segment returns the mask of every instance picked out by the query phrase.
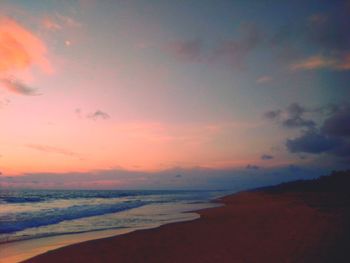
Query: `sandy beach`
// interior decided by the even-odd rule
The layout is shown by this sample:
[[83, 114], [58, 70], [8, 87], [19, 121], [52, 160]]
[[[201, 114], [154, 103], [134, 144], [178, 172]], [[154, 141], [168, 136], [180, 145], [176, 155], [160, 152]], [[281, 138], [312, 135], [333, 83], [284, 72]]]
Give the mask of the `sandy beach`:
[[244, 192], [222, 198], [218, 201], [226, 205], [200, 211], [201, 218], [194, 221], [170, 224], [154, 229], [138, 231], [125, 235], [79, 243], [45, 253], [24, 262], [153, 262], [192, 262], [330, 262], [349, 262], [348, 243], [348, 228], [346, 220], [349, 209], [348, 205], [349, 197], [344, 198], [344, 191], [335, 191], [345, 178], [331, 178], [338, 182], [332, 185], [332, 189], [322, 189], [322, 180], [317, 180], [313, 182], [302, 182], [298, 184], [288, 184], [256, 191]]
[[350, 0], [295, 1], [264, 0], [0, 0], [0, 263], [318, 263], [350, 263]]

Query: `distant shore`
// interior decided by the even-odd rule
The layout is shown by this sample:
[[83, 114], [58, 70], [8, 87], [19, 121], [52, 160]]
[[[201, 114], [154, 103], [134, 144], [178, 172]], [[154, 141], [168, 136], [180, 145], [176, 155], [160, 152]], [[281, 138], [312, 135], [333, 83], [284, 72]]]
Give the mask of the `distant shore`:
[[221, 262], [277, 262], [350, 262], [349, 214], [350, 198], [348, 191], [350, 184], [350, 172], [342, 172], [316, 180], [295, 182], [253, 191], [242, 192], [222, 198], [218, 201], [226, 205], [221, 207], [206, 209], [199, 211], [201, 218], [193, 221], [165, 225], [155, 229], [142, 230], [119, 236], [89, 241], [53, 250], [30, 259], [24, 262], [120, 262], [127, 263], [146, 262], [155, 263], [159, 262], [166, 263], [177, 262], [186, 263]]

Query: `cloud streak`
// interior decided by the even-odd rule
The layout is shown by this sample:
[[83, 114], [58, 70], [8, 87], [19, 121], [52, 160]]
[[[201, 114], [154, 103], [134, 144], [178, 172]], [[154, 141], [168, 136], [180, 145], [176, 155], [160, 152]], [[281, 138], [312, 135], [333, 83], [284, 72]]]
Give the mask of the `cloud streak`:
[[58, 154], [71, 157], [80, 157], [80, 154], [74, 152], [66, 149], [52, 146], [47, 145], [35, 144], [26, 144], [25, 147], [38, 151], [46, 153]]
[[30, 96], [36, 96], [41, 95], [41, 94], [37, 92], [37, 90], [26, 85], [20, 81], [16, 79], [12, 78], [7, 78], [9, 79], [3, 78], [5, 79], [0, 79], [0, 84], [7, 90], [13, 93], [21, 95]]
[[340, 55], [336, 56], [329, 57], [320, 55], [314, 56], [312, 56], [297, 62], [290, 65], [290, 69], [293, 70], [307, 70], [328, 69], [332, 70], [345, 71], [350, 70], [350, 52], [347, 52]]
[[250, 170], [258, 170], [261, 168], [259, 166], [255, 165], [248, 164], [245, 168], [245, 169]]
[[268, 154], [264, 154], [262, 155], [261, 156], [261, 160], [270, 160], [274, 159], [274, 156]]
[[325, 121], [321, 129], [323, 133], [333, 136], [346, 137], [350, 137], [350, 105], [346, 105], [338, 110], [327, 119]]

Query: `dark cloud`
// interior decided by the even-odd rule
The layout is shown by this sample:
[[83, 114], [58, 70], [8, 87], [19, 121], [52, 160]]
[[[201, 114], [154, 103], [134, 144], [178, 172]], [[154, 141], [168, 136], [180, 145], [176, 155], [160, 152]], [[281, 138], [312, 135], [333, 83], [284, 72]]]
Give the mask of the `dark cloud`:
[[85, 118], [95, 120], [101, 119], [104, 120], [109, 119], [111, 118], [109, 114], [103, 111], [99, 110], [97, 110], [88, 114], [84, 114], [82, 109], [80, 108], [76, 108], [74, 111], [75, 115], [79, 118]]
[[348, 137], [350, 137], [350, 106], [346, 105], [338, 110], [328, 118], [325, 121], [321, 129], [323, 133], [333, 136]]
[[[327, 105], [315, 108], [306, 108], [296, 103], [293, 103], [284, 110], [268, 111], [264, 116], [269, 119], [275, 121], [283, 127], [300, 129], [300, 135], [294, 138], [286, 140], [285, 144], [289, 152], [299, 154], [299, 155], [304, 153], [317, 155], [322, 154], [327, 154], [327, 156], [332, 156], [339, 159], [350, 156], [350, 108], [349, 104], [343, 104], [339, 105], [335, 104], [327, 104]], [[304, 118], [305, 114], [312, 114], [321, 118], [321, 124], [317, 125], [315, 120]]]
[[266, 119], [274, 120], [278, 119], [281, 115], [282, 111], [280, 110], [276, 110], [272, 111], [269, 111], [265, 113], [264, 112], [264, 117], [268, 118]]
[[340, 108], [340, 106], [336, 104], [332, 103], [330, 103], [323, 106], [318, 107], [312, 110], [312, 112], [319, 113], [324, 116], [329, 116], [335, 114]]
[[304, 119], [303, 116], [306, 111], [306, 109], [298, 104], [297, 103], [293, 103], [287, 107], [286, 111], [287, 115], [287, 119], [282, 120], [282, 125], [285, 127], [290, 128], [294, 128], [305, 127], [310, 128], [315, 126], [315, 122], [311, 120]]
[[13, 93], [28, 96], [33, 96], [42, 95], [38, 93], [37, 90], [26, 85], [20, 81], [14, 78], [4, 78], [0, 80], [0, 83], [4, 88]]
[[342, 142], [338, 138], [333, 138], [320, 134], [315, 131], [309, 131], [304, 133], [300, 136], [296, 138], [287, 140], [286, 145], [288, 150], [293, 153], [305, 153], [318, 154], [331, 151], [340, 146]]
[[274, 158], [274, 156], [267, 154], [263, 154], [262, 156], [261, 154], [261, 159], [264, 160], [270, 160]]
[[[286, 141], [286, 145], [289, 152], [293, 153], [297, 153], [320, 154], [325, 153], [329, 156], [333, 156], [339, 158], [350, 157], [350, 144], [349, 140], [345, 140], [341, 138], [337, 137], [329, 136], [323, 134], [318, 131], [310, 131], [312, 132], [307, 132], [298, 137], [293, 139], [289, 139]], [[304, 155], [302, 159], [306, 158]]]
[[282, 123], [284, 127], [291, 128], [296, 128], [303, 127], [310, 128], [315, 126], [315, 122], [311, 120], [306, 120], [300, 117], [297, 117], [293, 118], [289, 118], [283, 121]]
[[261, 168], [259, 166], [255, 165], [248, 164], [245, 168], [245, 169], [250, 170], [258, 170]]
[[281, 125], [284, 127], [289, 128], [312, 128], [316, 125], [314, 121], [309, 119], [305, 119], [304, 114], [310, 111], [306, 109], [297, 103], [292, 103], [284, 110], [279, 110], [269, 111], [264, 114], [265, 118], [276, 121]]
[[96, 111], [87, 115], [87, 118], [95, 120], [101, 119], [105, 120], [110, 118], [110, 115], [105, 112], [104, 112], [100, 110], [96, 110]]
[[338, 147], [332, 150], [330, 153], [338, 157], [350, 157], [350, 142], [348, 141], [343, 141], [341, 145]]
[[24, 145], [28, 148], [43, 152], [48, 153], [58, 154], [73, 157], [80, 157], [80, 154], [74, 152], [66, 149], [50, 146], [46, 145], [34, 144], [27, 144], [29, 145]]
[[293, 103], [291, 104], [287, 107], [287, 111], [289, 115], [293, 118], [297, 118], [301, 116], [302, 114], [306, 112], [306, 109], [297, 103]]

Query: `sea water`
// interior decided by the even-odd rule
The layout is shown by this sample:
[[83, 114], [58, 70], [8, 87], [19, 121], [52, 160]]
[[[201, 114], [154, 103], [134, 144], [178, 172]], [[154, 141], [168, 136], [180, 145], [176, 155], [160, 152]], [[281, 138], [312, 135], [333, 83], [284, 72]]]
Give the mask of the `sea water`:
[[172, 222], [188, 220], [195, 217], [186, 212], [213, 206], [212, 200], [229, 193], [222, 191], [167, 191], [151, 190], [139, 191], [133, 190], [129, 191], [113, 190], [22, 190], [0, 189], [0, 245], [9, 242], [46, 237], [113, 229], [137, 229], [157, 226]]

